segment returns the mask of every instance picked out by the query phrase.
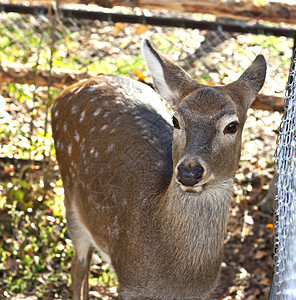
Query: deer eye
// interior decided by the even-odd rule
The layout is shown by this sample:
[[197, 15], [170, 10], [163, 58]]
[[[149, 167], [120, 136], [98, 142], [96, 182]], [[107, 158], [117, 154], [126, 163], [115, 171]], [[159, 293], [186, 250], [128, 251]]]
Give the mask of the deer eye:
[[172, 118], [173, 125], [175, 129], [180, 129], [180, 126], [178, 121], [176, 117], [174, 115]]
[[232, 134], [236, 133], [236, 132], [238, 129], [239, 123], [236, 121], [230, 123], [225, 127], [224, 132], [224, 134]]

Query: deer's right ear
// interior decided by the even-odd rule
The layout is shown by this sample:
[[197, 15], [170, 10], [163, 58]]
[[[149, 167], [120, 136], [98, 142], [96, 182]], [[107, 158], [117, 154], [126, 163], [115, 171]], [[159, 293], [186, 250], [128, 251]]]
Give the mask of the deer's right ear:
[[183, 69], [179, 67], [169, 60], [157, 53], [148, 40], [144, 39], [142, 49], [142, 53], [145, 60], [151, 76], [152, 76], [155, 88], [163, 99], [164, 99], [171, 105], [173, 109], [177, 109], [179, 105], [182, 98], [182, 94], [186, 91], [187, 95], [191, 88], [196, 88], [199, 84], [190, 77]]

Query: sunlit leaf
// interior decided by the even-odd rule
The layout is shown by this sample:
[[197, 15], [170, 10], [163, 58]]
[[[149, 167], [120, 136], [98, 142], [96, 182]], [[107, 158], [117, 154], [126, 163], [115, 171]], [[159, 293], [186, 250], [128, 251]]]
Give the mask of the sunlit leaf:
[[22, 180], [18, 180], [20, 181], [18, 182], [20, 186], [28, 190], [30, 189], [30, 184], [24, 180], [20, 179]]
[[124, 29], [125, 25], [125, 24], [120, 22], [116, 22], [114, 26], [114, 35], [117, 36], [118, 36], [119, 33]]
[[140, 35], [144, 33], [148, 30], [148, 26], [143, 24], [142, 24], [138, 26], [135, 31], [138, 35]]
[[24, 192], [21, 190], [13, 190], [13, 195], [17, 200], [18, 202], [23, 203], [24, 201]]
[[139, 80], [143, 82], [144, 82], [146, 78], [141, 72], [137, 70], [133, 70], [134, 74], [137, 75]]

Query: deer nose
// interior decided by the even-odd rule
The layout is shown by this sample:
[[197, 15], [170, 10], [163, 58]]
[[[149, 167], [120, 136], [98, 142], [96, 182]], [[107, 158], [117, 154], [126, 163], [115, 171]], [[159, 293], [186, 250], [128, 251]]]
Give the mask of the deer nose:
[[177, 169], [178, 171], [177, 175], [177, 179], [182, 185], [187, 186], [193, 186], [198, 183], [202, 180], [202, 176], [204, 171], [203, 167], [199, 165], [192, 168], [188, 168], [181, 164], [180, 164]]

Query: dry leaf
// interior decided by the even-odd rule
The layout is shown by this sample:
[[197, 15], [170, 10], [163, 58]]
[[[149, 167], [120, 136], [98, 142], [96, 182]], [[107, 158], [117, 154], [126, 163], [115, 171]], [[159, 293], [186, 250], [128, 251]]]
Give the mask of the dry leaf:
[[138, 35], [140, 35], [144, 33], [148, 30], [148, 26], [143, 24], [142, 24], [138, 26], [135, 31]]
[[263, 278], [265, 279], [262, 279], [259, 283], [266, 286], [270, 286], [271, 282], [271, 280], [267, 278]]
[[139, 81], [144, 82], [146, 78], [141, 72], [137, 70], [133, 70], [134, 74], [138, 76]]
[[114, 35], [117, 36], [118, 36], [118, 35], [120, 32], [121, 31], [124, 29], [125, 25], [124, 23], [118, 22], [116, 24], [115, 22], [114, 29]]
[[254, 257], [255, 259], [259, 259], [263, 258], [266, 254], [266, 252], [264, 251], [258, 250], [255, 255]]
[[254, 5], [257, 6], [266, 6], [267, 4], [266, 0], [254, 0]]

